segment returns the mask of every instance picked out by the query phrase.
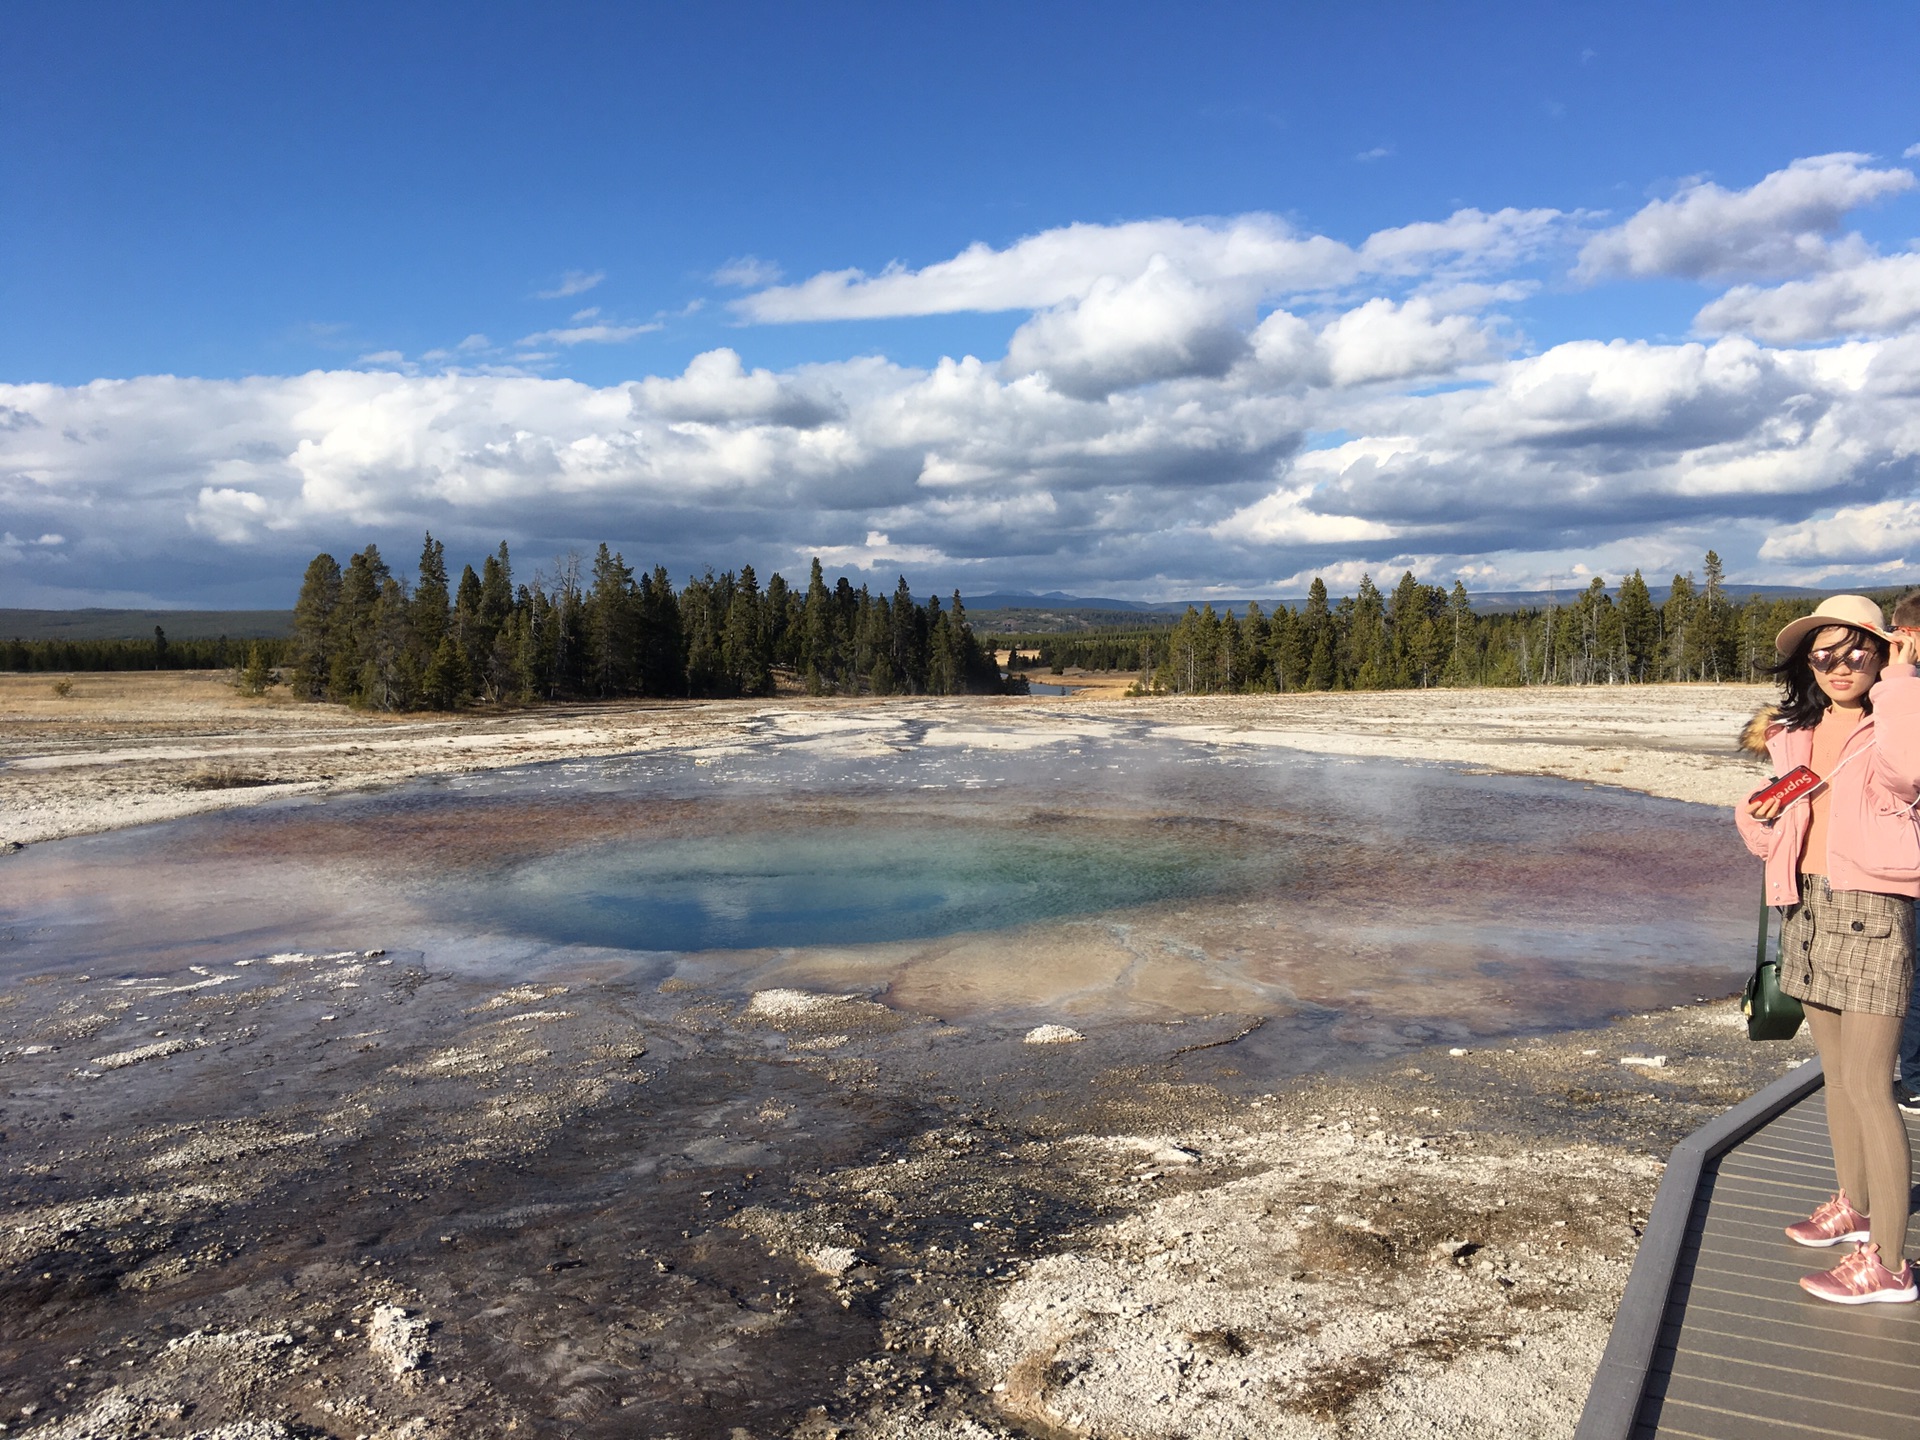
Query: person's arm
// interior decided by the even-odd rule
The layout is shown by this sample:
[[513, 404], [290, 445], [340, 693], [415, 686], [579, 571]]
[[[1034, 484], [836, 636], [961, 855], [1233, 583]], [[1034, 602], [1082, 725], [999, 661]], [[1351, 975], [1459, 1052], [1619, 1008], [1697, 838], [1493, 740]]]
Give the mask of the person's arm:
[[1875, 731], [1874, 778], [1904, 803], [1911, 803], [1920, 791], [1920, 638], [1902, 633], [1894, 638], [1891, 658], [1871, 690]]

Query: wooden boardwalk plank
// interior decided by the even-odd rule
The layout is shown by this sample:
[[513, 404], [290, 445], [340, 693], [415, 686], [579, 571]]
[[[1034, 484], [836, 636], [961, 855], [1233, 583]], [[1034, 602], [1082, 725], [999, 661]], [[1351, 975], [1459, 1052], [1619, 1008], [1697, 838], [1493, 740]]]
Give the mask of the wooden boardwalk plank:
[[[1824, 1326], [1784, 1323], [1770, 1319], [1763, 1329], [1755, 1327], [1747, 1313], [1696, 1311], [1689, 1312], [1688, 1322], [1697, 1343], [1714, 1347], [1720, 1353], [1753, 1357], [1791, 1369], [1805, 1364], [1809, 1356], [1818, 1353], [1815, 1343], [1827, 1338]], [[1888, 1336], [1857, 1336], [1848, 1341], [1846, 1352], [1857, 1355], [1897, 1376], [1902, 1387], [1920, 1392], [1920, 1341]], [[1679, 1334], [1677, 1325], [1663, 1330], [1662, 1340], [1670, 1346]]]
[[[1850, 1432], [1835, 1430], [1822, 1423], [1804, 1424], [1785, 1421], [1775, 1417], [1728, 1411], [1685, 1401], [1671, 1403], [1663, 1409], [1659, 1428], [1649, 1427], [1636, 1431], [1636, 1438], [1657, 1436], [1664, 1440], [1757, 1440], [1831, 1440]], [[1885, 1433], [1893, 1440], [1913, 1440], [1916, 1433], [1909, 1419], [1907, 1430], [1895, 1429]], [[1876, 1432], [1863, 1432], [1867, 1440], [1880, 1440]]]
[[[1787, 1373], [1796, 1375], [1799, 1397], [1817, 1405], [1879, 1412], [1910, 1410], [1915, 1396], [1902, 1375], [1870, 1381], [1822, 1373], [1795, 1359], [1793, 1347], [1741, 1343], [1736, 1350], [1721, 1349], [1717, 1354], [1694, 1349], [1676, 1355], [1673, 1369], [1657, 1373], [1651, 1388], [1671, 1394], [1677, 1381], [1700, 1381], [1731, 1384], [1761, 1398], [1762, 1407], [1771, 1415], [1777, 1378], [1784, 1363]], [[1772, 1351], [1768, 1358], [1755, 1358], [1765, 1351]]]
[[1633, 1434], [1646, 1440], [1805, 1440], [1811, 1436], [1876, 1440], [1920, 1440], [1920, 1306], [1835, 1307], [1803, 1294], [1796, 1284], [1799, 1275], [1838, 1263], [1851, 1247], [1799, 1247], [1784, 1236], [1782, 1227], [1807, 1213], [1836, 1189], [1825, 1128], [1824, 1091], [1814, 1091], [1703, 1167], [1681, 1240]]

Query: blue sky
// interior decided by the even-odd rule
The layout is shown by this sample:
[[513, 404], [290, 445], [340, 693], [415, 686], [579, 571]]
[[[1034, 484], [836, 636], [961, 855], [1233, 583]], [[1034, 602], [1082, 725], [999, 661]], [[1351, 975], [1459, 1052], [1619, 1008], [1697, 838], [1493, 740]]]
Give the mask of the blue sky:
[[1588, 570], [1687, 568], [1715, 544], [1735, 578], [1834, 583], [1905, 578], [1920, 549], [1912, 403], [1920, 280], [1902, 260], [1919, 231], [1920, 16], [1904, 5], [1316, 6], [147, 6], [13, 5], [0, 86], [0, 603], [285, 604], [307, 557], [376, 540], [404, 565], [427, 526], [474, 556], [504, 535], [527, 570], [606, 538], [642, 564], [797, 569], [816, 551], [860, 579], [1145, 596], [1298, 593], [1310, 572], [1350, 585], [1364, 570], [1500, 588]]

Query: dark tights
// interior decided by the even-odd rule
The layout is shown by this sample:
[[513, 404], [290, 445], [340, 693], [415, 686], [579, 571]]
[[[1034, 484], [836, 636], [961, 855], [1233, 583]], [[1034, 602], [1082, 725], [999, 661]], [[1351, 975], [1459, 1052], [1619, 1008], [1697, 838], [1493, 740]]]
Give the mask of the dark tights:
[[1856, 1208], [1870, 1216], [1872, 1235], [1884, 1264], [1897, 1270], [1904, 1253], [1909, 1211], [1912, 1158], [1907, 1133], [1892, 1092], [1892, 1070], [1902, 1028], [1902, 1017], [1829, 1009], [1808, 1003], [1803, 1008], [1823, 1065], [1829, 1133], [1839, 1184]]

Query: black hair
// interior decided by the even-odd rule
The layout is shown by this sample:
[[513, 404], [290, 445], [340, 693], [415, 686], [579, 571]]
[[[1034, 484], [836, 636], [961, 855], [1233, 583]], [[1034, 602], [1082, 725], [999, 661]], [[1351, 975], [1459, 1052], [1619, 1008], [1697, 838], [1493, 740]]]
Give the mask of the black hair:
[[[1884, 666], [1890, 657], [1890, 644], [1881, 637], [1858, 627], [1836, 622], [1810, 629], [1791, 652], [1768, 672], [1780, 679], [1784, 691], [1778, 717], [1790, 729], [1809, 729], [1819, 724], [1831, 702], [1819, 685], [1808, 658], [1818, 635], [1837, 628], [1847, 632], [1847, 639], [1832, 648], [1861, 646], [1874, 649]], [[1871, 691], [1863, 699], [1864, 712], [1871, 714]]]

